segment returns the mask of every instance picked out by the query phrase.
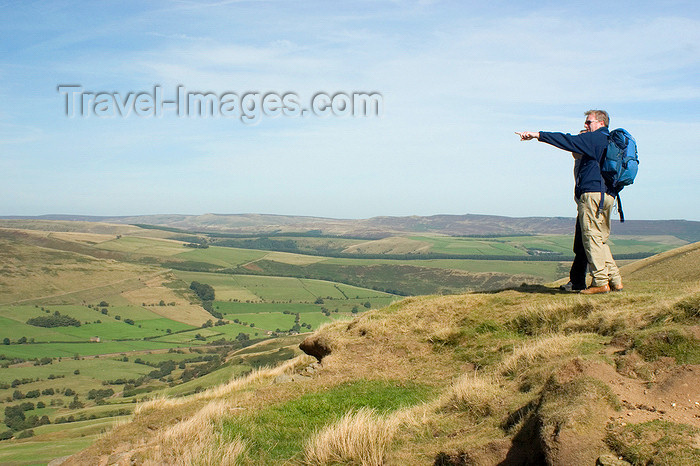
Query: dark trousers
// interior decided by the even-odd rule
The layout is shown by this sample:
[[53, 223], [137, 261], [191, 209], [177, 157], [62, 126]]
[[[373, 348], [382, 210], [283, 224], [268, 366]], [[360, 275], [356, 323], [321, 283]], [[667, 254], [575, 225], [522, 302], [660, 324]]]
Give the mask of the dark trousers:
[[573, 251], [575, 255], [570, 271], [570, 281], [572, 282], [574, 290], [581, 290], [586, 288], [586, 277], [588, 265], [588, 259], [583, 245], [581, 229], [580, 223], [577, 216], [575, 230], [575, 234], [573, 246]]

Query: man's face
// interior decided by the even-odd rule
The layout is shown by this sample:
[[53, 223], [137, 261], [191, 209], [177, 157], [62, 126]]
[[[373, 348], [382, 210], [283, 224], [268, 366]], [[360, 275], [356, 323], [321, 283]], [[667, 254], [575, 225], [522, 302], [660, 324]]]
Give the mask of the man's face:
[[604, 126], [604, 122], [600, 121], [597, 120], [595, 114], [592, 113], [587, 116], [584, 125], [585, 130], [588, 131], [595, 131], [600, 128]]

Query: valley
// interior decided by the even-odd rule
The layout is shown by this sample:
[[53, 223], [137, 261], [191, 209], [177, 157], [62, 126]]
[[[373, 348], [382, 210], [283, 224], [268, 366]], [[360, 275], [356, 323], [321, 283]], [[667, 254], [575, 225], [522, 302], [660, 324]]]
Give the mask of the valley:
[[[0, 443], [0, 461], [4, 464], [46, 464], [50, 459], [82, 449], [122, 419], [129, 419], [138, 403], [158, 397], [190, 395], [263, 367], [272, 366], [300, 355], [298, 345], [305, 335], [333, 322], [349, 320], [369, 310], [383, 308], [407, 296], [452, 294], [497, 290], [550, 282], [566, 274], [570, 236], [546, 235], [463, 237], [419, 234], [365, 238], [254, 235], [232, 239], [215, 234], [139, 226], [70, 221], [0, 220], [0, 400], [4, 409], [5, 430]], [[688, 243], [671, 235], [615, 237], [615, 250], [623, 257], [646, 256]], [[206, 300], [192, 286], [202, 283], [213, 290]]]

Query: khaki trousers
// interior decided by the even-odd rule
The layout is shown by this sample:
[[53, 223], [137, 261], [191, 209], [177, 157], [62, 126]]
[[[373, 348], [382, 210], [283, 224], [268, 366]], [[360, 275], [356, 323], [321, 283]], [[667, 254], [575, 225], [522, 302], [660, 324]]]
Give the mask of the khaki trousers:
[[620, 273], [611, 253], [608, 243], [610, 233], [611, 217], [614, 201], [613, 196], [605, 194], [603, 207], [597, 217], [596, 213], [600, 202], [601, 193], [590, 193], [583, 193], [577, 201], [578, 217], [581, 228], [583, 244], [589, 264], [590, 273], [593, 279], [591, 286], [603, 286], [607, 284], [619, 287], [622, 283]]

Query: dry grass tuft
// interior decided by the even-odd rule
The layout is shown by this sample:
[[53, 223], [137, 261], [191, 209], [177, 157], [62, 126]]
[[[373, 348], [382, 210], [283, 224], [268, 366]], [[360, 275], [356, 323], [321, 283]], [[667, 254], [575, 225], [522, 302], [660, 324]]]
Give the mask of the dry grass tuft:
[[210, 403], [204, 407], [192, 417], [176, 424], [156, 436], [151, 464], [196, 465], [233, 465], [238, 463], [246, 449], [245, 443], [237, 439], [229, 443], [221, 436], [222, 420], [230, 413], [231, 407], [227, 402], [219, 401]]
[[325, 428], [319, 432], [308, 441], [305, 448], [304, 464], [311, 465], [351, 464], [367, 466], [378, 466], [384, 464], [387, 451], [392, 440], [398, 429], [405, 420], [401, 414], [388, 417], [382, 417], [372, 410], [364, 408], [356, 412], [348, 413], [336, 423]]
[[309, 355], [300, 355], [290, 360], [285, 362], [274, 368], [265, 367], [254, 370], [246, 376], [235, 378], [229, 382], [209, 389], [194, 395], [194, 399], [199, 400], [205, 400], [221, 398], [227, 396], [240, 389], [250, 385], [272, 379], [283, 374], [293, 372], [298, 368], [307, 365], [317, 360]]
[[171, 409], [174, 407], [179, 406], [187, 402], [188, 398], [169, 398], [162, 396], [140, 403], [134, 410], [134, 416], [141, 416], [156, 411], [162, 411]]
[[460, 410], [466, 412], [475, 417], [479, 418], [493, 414], [496, 410], [498, 403], [503, 399], [504, 391], [499, 382], [495, 377], [488, 375], [480, 375], [475, 372], [464, 375], [454, 383], [450, 390], [448, 390], [442, 398], [441, 405], [443, 408]]
[[574, 347], [582, 342], [586, 334], [572, 334], [568, 335], [556, 334], [547, 336], [539, 337], [527, 343], [515, 348], [512, 354], [505, 358], [500, 365], [499, 372], [504, 375], [509, 376], [515, 375], [524, 371], [534, 364], [551, 360], [569, 354], [575, 349]]
[[611, 296], [604, 306], [599, 306], [584, 318], [573, 318], [566, 322], [560, 327], [560, 331], [589, 332], [610, 336], [629, 329], [641, 329], [657, 323], [668, 322], [685, 317], [675, 306], [677, 298], [669, 299], [669, 297], [640, 294], [634, 295]]
[[547, 334], [560, 331], [565, 324], [572, 319], [586, 319], [591, 313], [595, 311], [598, 304], [593, 300], [589, 298], [581, 296], [574, 296], [569, 299], [543, 303], [539, 302], [526, 308], [525, 312], [512, 319], [509, 324], [514, 330], [527, 335], [536, 335]]

